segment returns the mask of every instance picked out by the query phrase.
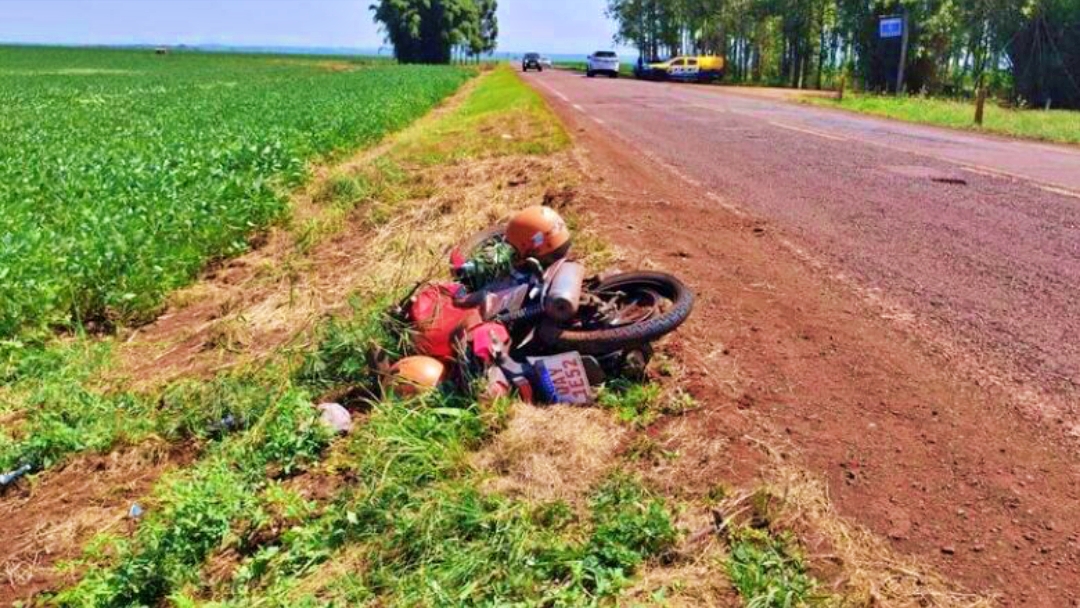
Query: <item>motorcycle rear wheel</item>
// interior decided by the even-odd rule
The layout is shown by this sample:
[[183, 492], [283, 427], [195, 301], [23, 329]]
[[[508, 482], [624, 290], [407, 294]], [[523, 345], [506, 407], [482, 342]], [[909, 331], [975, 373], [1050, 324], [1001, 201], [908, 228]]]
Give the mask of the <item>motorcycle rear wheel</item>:
[[681, 326], [691, 314], [695, 295], [677, 278], [667, 273], [641, 271], [614, 275], [586, 288], [588, 295], [577, 317], [568, 323], [560, 325], [550, 320], [542, 322], [538, 335], [540, 342], [554, 351], [576, 351], [585, 355], [603, 355], [608, 353], [638, 349], [659, 339]]

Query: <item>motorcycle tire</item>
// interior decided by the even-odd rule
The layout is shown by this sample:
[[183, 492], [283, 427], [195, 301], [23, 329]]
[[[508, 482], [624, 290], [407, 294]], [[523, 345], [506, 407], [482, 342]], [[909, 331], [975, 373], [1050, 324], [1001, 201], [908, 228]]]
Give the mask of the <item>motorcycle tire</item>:
[[632, 292], [633, 288], [647, 289], [660, 295], [671, 303], [658, 314], [642, 321], [616, 327], [581, 329], [561, 326], [549, 320], [542, 323], [538, 333], [539, 341], [553, 352], [576, 351], [584, 355], [602, 355], [618, 351], [630, 351], [647, 345], [674, 331], [686, 321], [692, 311], [694, 303], [694, 294], [677, 278], [666, 273], [641, 271], [620, 274], [604, 279], [588, 291], [594, 294]]

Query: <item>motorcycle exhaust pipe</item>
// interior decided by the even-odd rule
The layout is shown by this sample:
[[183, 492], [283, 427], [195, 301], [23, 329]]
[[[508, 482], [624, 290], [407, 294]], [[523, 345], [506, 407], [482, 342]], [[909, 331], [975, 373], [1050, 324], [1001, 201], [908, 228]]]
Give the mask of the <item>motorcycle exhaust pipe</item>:
[[544, 301], [544, 309], [547, 316], [561, 323], [570, 320], [577, 314], [580, 303], [585, 275], [585, 267], [581, 264], [574, 262], [563, 262], [552, 279]]

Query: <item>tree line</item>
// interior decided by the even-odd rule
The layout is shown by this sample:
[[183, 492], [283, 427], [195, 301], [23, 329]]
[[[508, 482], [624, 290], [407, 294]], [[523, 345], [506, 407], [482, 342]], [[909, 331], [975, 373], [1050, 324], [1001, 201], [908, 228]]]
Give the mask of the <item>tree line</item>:
[[805, 88], [835, 87], [841, 76], [869, 91], [896, 91], [900, 60], [900, 39], [880, 37], [879, 24], [882, 17], [907, 16], [909, 45], [902, 86], [907, 92], [951, 96], [970, 96], [982, 85], [999, 97], [1024, 105], [1080, 108], [1080, 0], [608, 0], [607, 14], [618, 24], [617, 42], [635, 46], [646, 60], [686, 53], [725, 55], [729, 80]]
[[382, 0], [370, 6], [376, 21], [380, 24], [387, 39], [393, 46], [396, 59], [403, 63], [421, 63], [446, 64], [457, 58], [477, 58], [495, 50], [498, 35], [497, 0]]

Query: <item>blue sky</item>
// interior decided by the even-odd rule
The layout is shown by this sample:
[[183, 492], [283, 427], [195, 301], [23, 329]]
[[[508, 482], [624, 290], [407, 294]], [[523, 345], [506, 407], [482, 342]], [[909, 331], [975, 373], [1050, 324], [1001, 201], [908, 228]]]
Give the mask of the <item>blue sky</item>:
[[[378, 48], [383, 42], [368, 8], [372, 0], [0, 0], [0, 41], [24, 43], [101, 44], [224, 44], [228, 45]], [[605, 0], [499, 0], [500, 51], [518, 52], [532, 50], [548, 53], [585, 53], [610, 46], [614, 27], [604, 16]]]

